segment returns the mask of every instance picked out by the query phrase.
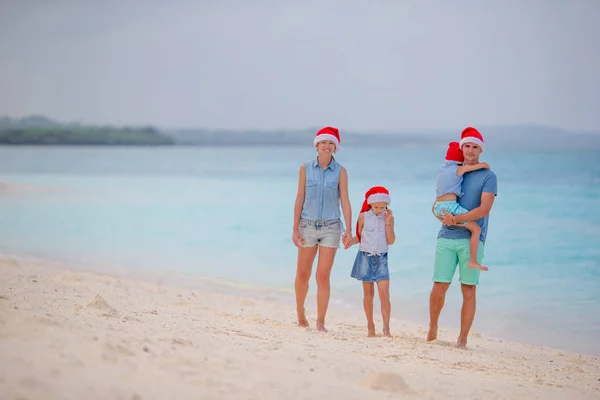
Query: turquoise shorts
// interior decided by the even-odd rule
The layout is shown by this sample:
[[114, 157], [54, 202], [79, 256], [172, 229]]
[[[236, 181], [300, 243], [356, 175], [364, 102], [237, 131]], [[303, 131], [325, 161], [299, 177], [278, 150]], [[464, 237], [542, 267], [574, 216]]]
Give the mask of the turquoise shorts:
[[[444, 210], [453, 215], [459, 215], [467, 213], [469, 211], [463, 207], [456, 201], [437, 201], [434, 206], [434, 214], [438, 217], [443, 217], [444, 215], [441, 210]], [[462, 225], [466, 225], [468, 223], [463, 221]]]
[[456, 201], [437, 201], [434, 206], [434, 211], [435, 215], [439, 217], [443, 216], [442, 210], [444, 210], [451, 214], [455, 215], [459, 215], [467, 213], [469, 211], [463, 207]]
[[[459, 266], [459, 282], [466, 285], [478, 285], [481, 270], [467, 267], [470, 257], [470, 239], [456, 239], [438, 238], [436, 248], [435, 255], [433, 279], [434, 282], [451, 283], [455, 273], [457, 265]], [[483, 264], [484, 254], [484, 243], [479, 240], [477, 256], [477, 261]]]

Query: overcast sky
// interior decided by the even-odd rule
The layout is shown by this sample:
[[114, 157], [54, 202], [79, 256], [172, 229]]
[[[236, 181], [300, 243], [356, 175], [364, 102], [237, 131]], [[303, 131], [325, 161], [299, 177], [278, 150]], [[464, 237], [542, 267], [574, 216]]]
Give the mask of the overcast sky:
[[118, 124], [151, 124], [161, 127], [256, 128], [303, 128], [330, 124], [350, 130], [458, 129], [466, 125], [540, 124], [582, 130], [600, 130], [600, 0], [412, 0], [364, 1], [170, 0], [93, 0], [3, 0], [0, 4], [0, 115], [20, 116], [35, 113], [66, 121]]

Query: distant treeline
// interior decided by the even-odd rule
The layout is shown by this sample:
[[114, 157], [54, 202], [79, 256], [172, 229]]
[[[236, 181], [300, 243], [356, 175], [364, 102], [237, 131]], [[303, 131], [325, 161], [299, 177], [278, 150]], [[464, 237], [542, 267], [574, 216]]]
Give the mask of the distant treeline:
[[0, 128], [0, 144], [9, 145], [174, 145], [174, 140], [157, 132], [154, 128], [130, 128], [96, 127], [74, 125], [59, 126], [55, 125], [40, 127], [10, 127]]
[[[84, 125], [77, 123], [65, 123], [50, 119], [42, 115], [31, 115], [20, 118], [13, 118], [0, 115], [0, 145], [136, 145], [141, 146], [164, 145], [199, 146], [311, 146], [317, 127], [307, 129], [266, 131], [260, 130], [200, 129], [159, 129], [152, 127], [121, 127]], [[486, 147], [498, 149], [526, 148], [535, 149], [600, 149], [600, 132], [591, 132], [585, 133], [544, 126], [501, 126], [479, 127], [485, 139]], [[452, 130], [400, 131], [384, 133], [368, 132], [350, 132], [342, 130], [342, 146], [357, 148], [368, 146], [437, 146], [444, 148], [450, 140], [458, 140], [461, 127]]]

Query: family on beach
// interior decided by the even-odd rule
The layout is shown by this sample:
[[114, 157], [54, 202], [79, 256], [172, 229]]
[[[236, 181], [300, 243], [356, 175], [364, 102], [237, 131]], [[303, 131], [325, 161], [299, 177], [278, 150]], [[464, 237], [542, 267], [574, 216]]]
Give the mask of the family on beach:
[[[317, 157], [300, 166], [297, 195], [294, 208], [293, 241], [298, 249], [297, 271], [295, 280], [298, 326], [309, 327], [304, 308], [314, 261], [318, 253], [316, 276], [317, 288], [317, 330], [326, 332], [325, 321], [330, 295], [330, 273], [341, 241], [345, 250], [358, 243], [358, 250], [350, 276], [362, 282], [364, 295], [363, 303], [367, 321], [368, 337], [374, 337], [376, 333], [373, 317], [373, 303], [376, 283], [381, 305], [384, 336], [391, 336], [389, 324], [391, 311], [389, 288], [388, 249], [395, 242], [394, 217], [390, 208], [391, 198], [389, 191], [383, 186], [373, 186], [366, 192], [356, 226], [356, 235], [353, 235], [352, 210], [348, 193], [348, 175], [346, 169], [336, 162], [334, 154], [341, 149], [339, 129], [328, 126], [318, 131], [314, 139]], [[436, 197], [430, 212], [443, 223], [438, 233], [433, 270], [433, 286], [430, 296], [430, 320], [427, 342], [437, 339], [438, 321], [446, 295], [458, 265], [463, 300], [460, 332], [457, 342], [457, 347], [466, 347], [468, 335], [474, 319], [476, 308], [476, 288], [479, 283], [480, 272], [489, 270], [482, 264], [489, 216], [497, 191], [497, 177], [488, 164], [478, 160], [484, 149], [484, 140], [479, 131], [471, 126], [462, 131], [459, 142], [449, 142], [444, 162], [437, 172]], [[342, 213], [345, 224], [341, 222]]]

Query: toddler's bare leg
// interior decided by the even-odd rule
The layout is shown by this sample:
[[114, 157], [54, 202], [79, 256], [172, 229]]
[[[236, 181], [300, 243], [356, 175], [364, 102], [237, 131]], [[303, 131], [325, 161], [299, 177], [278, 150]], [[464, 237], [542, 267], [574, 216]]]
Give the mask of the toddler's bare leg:
[[483, 271], [488, 271], [488, 268], [486, 266], [482, 266], [477, 260], [477, 254], [481, 229], [479, 225], [474, 221], [470, 221], [464, 226], [471, 232], [470, 247], [470, 259], [468, 265], [469, 268], [474, 268], [479, 269]]
[[389, 297], [389, 280], [385, 280], [377, 282], [378, 292], [381, 303], [381, 309], [383, 321], [383, 335], [387, 337], [391, 337], [390, 329], [390, 325], [391, 303]]
[[374, 288], [374, 283], [370, 282], [363, 282], [364, 297], [363, 304], [368, 324], [368, 337], [375, 337], [376, 335], [374, 323], [373, 318], [373, 310]]

